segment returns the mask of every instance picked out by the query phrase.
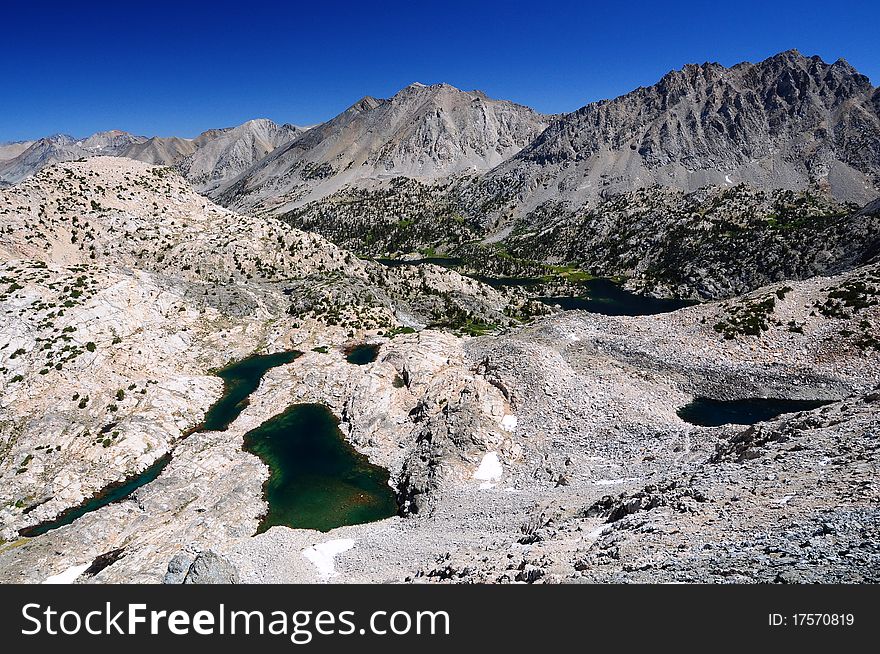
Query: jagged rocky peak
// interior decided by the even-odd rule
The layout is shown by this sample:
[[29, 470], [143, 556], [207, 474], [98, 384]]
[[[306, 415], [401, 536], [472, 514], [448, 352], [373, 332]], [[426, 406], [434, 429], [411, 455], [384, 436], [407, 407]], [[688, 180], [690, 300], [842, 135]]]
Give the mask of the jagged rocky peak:
[[728, 186], [742, 181], [761, 188], [818, 189], [841, 199], [863, 203], [876, 196], [880, 187], [880, 97], [867, 78], [842, 59], [832, 64], [789, 50], [757, 63], [741, 63], [728, 68], [717, 63], [690, 64], [669, 73], [653, 86], [640, 88], [618, 98], [589, 104], [551, 124], [536, 140], [492, 174], [490, 181], [508, 180], [519, 188], [520, 210], [528, 211], [546, 200], [563, 200], [576, 205], [637, 187], [659, 184], [689, 191], [708, 185]]

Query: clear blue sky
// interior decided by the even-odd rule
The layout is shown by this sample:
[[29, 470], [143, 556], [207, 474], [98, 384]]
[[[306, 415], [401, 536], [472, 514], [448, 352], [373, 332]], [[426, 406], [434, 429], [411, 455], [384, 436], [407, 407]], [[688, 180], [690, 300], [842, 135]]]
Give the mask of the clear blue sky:
[[721, 0], [714, 2], [563, 2], [544, 0], [495, 2], [459, 1], [266, 2], [262, 0], [210, 3], [119, 0], [115, 2], [7, 2], [2, 10], [2, 43], [5, 63], [0, 88], [0, 141], [27, 139], [61, 131], [78, 136], [106, 129], [121, 129], [140, 134], [193, 136], [208, 128], [237, 124], [257, 116], [306, 126], [328, 119], [363, 96], [388, 97], [412, 81], [434, 83], [444, 81], [464, 89], [482, 89], [492, 97], [510, 99], [549, 113], [567, 111], [653, 83], [668, 71], [689, 62], [717, 61], [728, 66], [743, 60], [756, 61], [791, 47], [831, 62], [842, 56], [877, 84], [880, 79], [880, 2], [825, 1]]

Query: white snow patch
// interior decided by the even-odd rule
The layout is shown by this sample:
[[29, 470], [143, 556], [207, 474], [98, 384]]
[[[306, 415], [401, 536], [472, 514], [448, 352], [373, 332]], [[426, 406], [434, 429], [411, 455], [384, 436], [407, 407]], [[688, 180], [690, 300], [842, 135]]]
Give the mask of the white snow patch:
[[352, 548], [356, 542], [352, 539], [335, 539], [311, 546], [302, 551], [302, 555], [312, 563], [317, 569], [319, 576], [323, 579], [327, 579], [339, 575], [335, 570], [335, 556]]
[[[497, 452], [492, 451], [485, 454], [478, 468], [473, 474], [473, 478], [480, 481], [491, 482], [499, 480], [503, 474], [503, 467], [499, 460]], [[487, 487], [484, 483], [480, 488]]]
[[606, 530], [610, 528], [610, 525], [606, 524], [602, 524], [597, 527], [590, 532], [587, 536], [586, 540], [590, 542], [595, 542]]
[[90, 563], [80, 565], [71, 567], [61, 573], [47, 577], [41, 584], [72, 584], [84, 571], [90, 567]]
[[594, 481], [593, 484], [602, 486], [611, 485], [618, 485], [624, 483], [633, 481], [637, 481], [637, 478], [620, 478], [618, 479], [603, 479]]
[[516, 428], [518, 423], [518, 419], [516, 415], [507, 414], [503, 416], [500, 424], [502, 428], [508, 431], [514, 431]]
[[733, 182], [728, 174], [725, 177], [725, 182], [729, 184], [733, 184]]

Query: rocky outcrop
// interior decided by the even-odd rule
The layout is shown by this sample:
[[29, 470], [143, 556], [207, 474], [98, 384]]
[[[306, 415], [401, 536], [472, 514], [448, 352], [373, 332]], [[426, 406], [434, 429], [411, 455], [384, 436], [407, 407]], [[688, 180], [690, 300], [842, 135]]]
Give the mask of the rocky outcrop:
[[239, 576], [237, 570], [223, 557], [210, 550], [198, 554], [187, 570], [182, 582], [184, 584], [239, 584]]
[[227, 559], [211, 550], [205, 550], [194, 555], [184, 552], [177, 553], [170, 561], [163, 579], [162, 584], [236, 584], [240, 583], [238, 571]]

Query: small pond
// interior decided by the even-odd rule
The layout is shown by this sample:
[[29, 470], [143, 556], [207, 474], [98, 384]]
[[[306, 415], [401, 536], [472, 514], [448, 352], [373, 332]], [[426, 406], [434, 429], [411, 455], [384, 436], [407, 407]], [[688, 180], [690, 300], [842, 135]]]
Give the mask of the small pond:
[[381, 345], [360, 344], [345, 350], [346, 356], [346, 360], [350, 363], [357, 365], [365, 365], [376, 360], [380, 349]]
[[636, 294], [626, 290], [612, 280], [604, 278], [595, 278], [578, 283], [584, 290], [583, 294], [578, 296], [544, 297], [536, 298], [548, 305], [558, 305], [565, 310], [579, 309], [599, 314], [635, 316], [670, 312], [696, 303], [692, 301], [667, 298], [655, 298]]
[[35, 537], [57, 528], [70, 524], [83, 515], [107, 505], [124, 499], [139, 488], [156, 479], [162, 471], [170, 462], [172, 458], [170, 454], [166, 454], [157, 460], [143, 472], [133, 476], [121, 483], [111, 485], [105, 488], [99, 493], [78, 506], [65, 510], [55, 518], [24, 529], [19, 531], [19, 537]]
[[247, 406], [249, 395], [257, 389], [265, 373], [274, 367], [292, 362], [302, 354], [296, 350], [265, 355], [255, 355], [232, 364], [214, 373], [224, 381], [223, 395], [207, 412], [199, 431], [225, 431]]
[[725, 401], [706, 398], [697, 398], [676, 412], [681, 419], [692, 424], [712, 427], [727, 424], [751, 424], [775, 418], [783, 414], [811, 410], [829, 404], [832, 400], [798, 400], [758, 398]]

